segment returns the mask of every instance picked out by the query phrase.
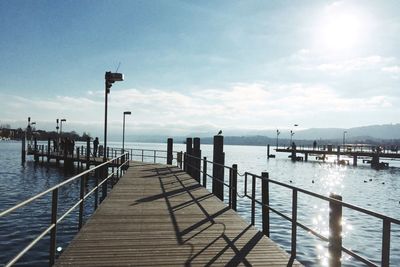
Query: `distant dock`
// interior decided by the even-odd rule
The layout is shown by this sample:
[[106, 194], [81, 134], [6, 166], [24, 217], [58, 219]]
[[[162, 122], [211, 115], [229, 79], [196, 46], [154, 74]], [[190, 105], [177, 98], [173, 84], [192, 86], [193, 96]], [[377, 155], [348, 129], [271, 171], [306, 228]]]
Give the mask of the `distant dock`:
[[[382, 159], [400, 159], [400, 153], [396, 150], [397, 151], [392, 151], [388, 149], [383, 149], [367, 146], [352, 146], [348, 145], [343, 147], [344, 146], [338, 146], [326, 145], [328, 146], [312, 147], [298, 147], [276, 148], [275, 151], [278, 152], [290, 153], [289, 157], [294, 161], [308, 161], [310, 156], [316, 156], [316, 159], [319, 160], [325, 161], [327, 156], [336, 156], [337, 158], [336, 163], [341, 164], [349, 164], [349, 162], [340, 158], [342, 156], [352, 158], [352, 164], [357, 167], [358, 160], [362, 159], [364, 163], [370, 163], [372, 168], [381, 168], [388, 167], [388, 163], [379, 161]], [[302, 154], [304, 156], [298, 156], [298, 154]]]

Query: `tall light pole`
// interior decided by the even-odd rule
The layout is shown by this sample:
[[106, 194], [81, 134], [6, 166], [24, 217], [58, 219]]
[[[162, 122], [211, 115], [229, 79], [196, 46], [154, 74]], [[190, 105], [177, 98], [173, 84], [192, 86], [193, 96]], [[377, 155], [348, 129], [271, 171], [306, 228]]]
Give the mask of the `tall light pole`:
[[[295, 133], [293, 130], [290, 130], [290, 142], [289, 147], [292, 146], [292, 138]], [[299, 124], [294, 124], [294, 127], [297, 127], [298, 125]]]
[[61, 119], [60, 122], [60, 137], [62, 133], [62, 123], [67, 121], [65, 120], [67, 119]]
[[125, 131], [125, 115], [131, 115], [131, 111], [126, 111], [124, 112], [123, 113], [123, 134], [122, 149], [122, 153], [126, 152], [124, 151], [124, 147]]
[[108, 99], [108, 94], [110, 93], [110, 89], [113, 83], [117, 81], [123, 81], [124, 79], [123, 74], [119, 73], [113, 73], [109, 71], [105, 73], [105, 113], [104, 132], [104, 140], [103, 157], [103, 161], [107, 161], [107, 152], [106, 154], [107, 148], [107, 117]]
[[276, 148], [278, 148], [278, 137], [280, 134], [280, 132], [278, 128], [276, 131]]
[[343, 147], [344, 147], [346, 143], [345, 142], [345, 138], [347, 131], [344, 131], [343, 134]]

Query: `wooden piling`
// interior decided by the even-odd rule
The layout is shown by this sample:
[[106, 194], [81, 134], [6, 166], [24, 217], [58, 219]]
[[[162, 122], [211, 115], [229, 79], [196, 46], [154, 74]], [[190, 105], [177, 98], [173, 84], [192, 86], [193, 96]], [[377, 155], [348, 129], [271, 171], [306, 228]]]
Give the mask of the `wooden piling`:
[[200, 142], [200, 138], [196, 137], [193, 142], [193, 163], [192, 161], [193, 167], [193, 178], [200, 183], [201, 165], [201, 157]]
[[270, 146], [268, 143], [267, 148], [267, 159], [271, 158], [270, 157]]
[[268, 238], [270, 235], [270, 226], [269, 205], [269, 184], [268, 180], [269, 176], [268, 172], [262, 172], [262, 183], [261, 187], [262, 187], [261, 191], [262, 195], [262, 226], [263, 232]]
[[213, 158], [214, 165], [213, 163], [213, 178], [214, 176], [212, 190], [213, 194], [217, 196], [220, 200], [224, 201], [224, 168], [223, 166], [225, 162], [225, 155], [223, 151], [223, 136], [221, 135], [217, 135], [215, 136], [214, 137]]
[[167, 164], [172, 165], [173, 157], [173, 140], [172, 138], [168, 138], [167, 141]]
[[[329, 201], [329, 208], [330, 211], [329, 216], [329, 232], [330, 230], [329, 239], [329, 244], [328, 248], [330, 257], [329, 260], [329, 267], [339, 267], [341, 266], [342, 230], [342, 205], [333, 201]], [[342, 201], [342, 196], [334, 194], [330, 194], [330, 198], [336, 199], [337, 200]]]
[[25, 137], [23, 137], [21, 141], [22, 148], [21, 151], [21, 159], [22, 163], [25, 163], [26, 159], [26, 148], [25, 141]]
[[192, 142], [192, 138], [187, 138], [186, 141], [186, 157], [185, 159], [186, 171], [189, 175], [193, 177], [192, 174], [192, 155], [192, 149], [193, 151]]

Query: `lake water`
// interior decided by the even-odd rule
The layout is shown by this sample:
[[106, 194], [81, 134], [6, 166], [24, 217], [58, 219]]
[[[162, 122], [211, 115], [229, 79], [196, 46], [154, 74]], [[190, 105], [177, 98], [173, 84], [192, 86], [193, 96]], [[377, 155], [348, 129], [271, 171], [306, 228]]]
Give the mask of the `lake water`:
[[[334, 156], [325, 163], [314, 161], [293, 163], [287, 158], [288, 154], [278, 154], [276, 158], [267, 160], [265, 147], [249, 146], [224, 146], [226, 165], [238, 164], [239, 173], [249, 172], [260, 175], [264, 171], [269, 172], [269, 178], [327, 196], [331, 191], [343, 196], [343, 201], [396, 218], [400, 220], [400, 162], [390, 161], [391, 168], [377, 171], [359, 161], [359, 167], [333, 165]], [[20, 161], [20, 142], [0, 142], [0, 211], [4, 210], [64, 180], [71, 175], [52, 165], [48, 167], [34, 164], [30, 157], [23, 166]], [[4, 264], [43, 230], [50, 220], [50, 194], [28, 206], [0, 220], [0, 265]], [[381, 256], [382, 221], [344, 208], [343, 213], [344, 217], [343, 228], [343, 245], [379, 264]], [[326, 236], [328, 228], [328, 203], [299, 193], [298, 200], [298, 221]], [[319, 240], [298, 227], [297, 248], [298, 260], [308, 266], [324, 266], [327, 262], [327, 244]], [[286, 250], [290, 251], [291, 224], [276, 215], [271, 214], [271, 238]], [[270, 206], [290, 216], [291, 212], [291, 191], [282, 187], [270, 184]], [[47, 266], [48, 236], [21, 259], [18, 266]], [[77, 210], [58, 227], [57, 246], [60, 254], [77, 232]], [[77, 201], [79, 193], [79, 185], [78, 181], [59, 191], [60, 215]], [[391, 243], [391, 266], [400, 266], [400, 227], [392, 224]], [[250, 201], [239, 197], [238, 202], [238, 212], [250, 222]], [[124, 147], [166, 150], [166, 144], [126, 143]], [[364, 266], [343, 253], [343, 266]], [[202, 155], [212, 161], [212, 145], [202, 145]], [[85, 219], [93, 212], [93, 199], [89, 198], [85, 205]], [[256, 226], [261, 229], [261, 208], [257, 207]], [[243, 176], [238, 176], [239, 194], [243, 194]], [[174, 144], [174, 151], [185, 151], [185, 144]], [[94, 181], [89, 179], [87, 188], [93, 187]], [[110, 146], [120, 147], [120, 143], [110, 142]], [[148, 160], [153, 161], [152, 153], [148, 152]], [[209, 178], [207, 189], [211, 189], [211, 182]], [[164, 163], [166, 159], [160, 159], [156, 162]], [[134, 158], [141, 161], [141, 155]]]

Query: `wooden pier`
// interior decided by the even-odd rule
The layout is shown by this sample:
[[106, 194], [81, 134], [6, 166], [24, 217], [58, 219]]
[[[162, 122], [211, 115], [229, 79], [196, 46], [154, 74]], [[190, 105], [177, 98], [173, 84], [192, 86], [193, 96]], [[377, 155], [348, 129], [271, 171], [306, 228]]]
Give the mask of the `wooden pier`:
[[[132, 162], [131, 166], [56, 262], [54, 266], [169, 266], [236, 266], [240, 265], [251, 266], [287, 266], [290, 259], [289, 255], [268, 238], [241, 218], [238, 214], [227, 206], [187, 174], [179, 168], [168, 165]], [[294, 261], [293, 266], [301, 266], [298, 262]]]
[[[316, 159], [322, 160], [324, 161], [328, 155], [337, 157], [336, 163], [349, 163], [348, 159], [345, 161], [340, 159], [341, 156], [345, 156], [351, 158], [354, 166], [357, 166], [358, 159], [363, 159], [363, 162], [367, 162], [371, 164], [371, 167], [376, 168], [380, 168], [387, 167], [388, 163], [384, 162], [380, 162], [380, 159], [386, 158], [387, 159], [400, 159], [400, 153], [386, 150], [378, 150], [368, 149], [357, 147], [348, 146], [344, 147], [336, 146], [338, 147], [329, 146], [324, 147], [326, 148], [319, 147], [315, 148], [311, 147], [298, 147], [276, 148], [275, 151], [278, 152], [283, 152], [290, 153], [289, 157], [294, 161], [308, 161], [309, 156], [316, 156]], [[304, 156], [299, 156], [296, 154], [303, 154]]]

